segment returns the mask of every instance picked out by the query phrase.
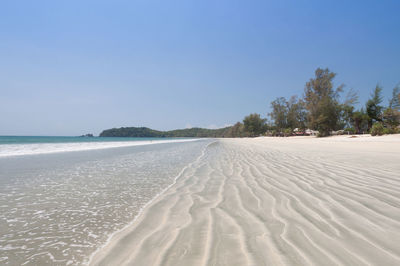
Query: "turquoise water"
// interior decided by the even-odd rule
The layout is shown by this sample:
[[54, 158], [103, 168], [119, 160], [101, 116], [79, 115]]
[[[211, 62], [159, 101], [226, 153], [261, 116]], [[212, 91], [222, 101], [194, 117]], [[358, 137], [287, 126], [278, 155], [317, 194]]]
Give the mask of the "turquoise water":
[[90, 150], [122, 147], [146, 145], [160, 144], [163, 143], [172, 143], [193, 141], [196, 139], [182, 138], [131, 138], [97, 137], [65, 137], [33, 136], [0, 136], [0, 157], [21, 156], [52, 153], [67, 152]]
[[161, 140], [176, 139], [178, 138], [140, 138], [118, 137], [82, 137], [60, 136], [0, 136], [0, 144], [26, 144], [49, 143], [73, 143], [78, 142], [76, 143], [85, 142], [105, 142], [136, 141]]

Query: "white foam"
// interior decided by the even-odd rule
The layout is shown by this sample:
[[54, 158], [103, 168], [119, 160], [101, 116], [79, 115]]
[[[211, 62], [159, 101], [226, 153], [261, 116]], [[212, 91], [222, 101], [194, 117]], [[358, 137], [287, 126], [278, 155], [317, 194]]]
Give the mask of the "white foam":
[[8, 144], [0, 145], [0, 157], [2, 157], [42, 154], [53, 153], [65, 152], [80, 151], [101, 149], [123, 147], [136, 146], [157, 144], [168, 143], [174, 143], [196, 141], [200, 139], [170, 139], [168, 140], [154, 140], [136, 141], [102, 142], [88, 142], [66, 143], [51, 143], [29, 144]]

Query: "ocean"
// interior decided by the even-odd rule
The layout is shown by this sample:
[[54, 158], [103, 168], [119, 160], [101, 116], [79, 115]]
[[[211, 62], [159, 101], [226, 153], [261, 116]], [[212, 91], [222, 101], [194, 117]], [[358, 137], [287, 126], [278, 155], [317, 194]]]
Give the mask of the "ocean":
[[0, 157], [4, 157], [22, 155], [42, 154], [62, 152], [73, 151], [79, 151], [121, 147], [155, 144], [165, 143], [184, 142], [194, 141], [197, 139], [183, 138], [141, 138], [95, 137], [67, 137], [29, 136], [0, 136]]
[[107, 243], [110, 236], [132, 222], [144, 206], [174, 183], [184, 167], [196, 160], [212, 140], [208, 139], [144, 138], [92, 138], [70, 137], [4, 137], [0, 138], [0, 265], [79, 265], [86, 264], [93, 253]]

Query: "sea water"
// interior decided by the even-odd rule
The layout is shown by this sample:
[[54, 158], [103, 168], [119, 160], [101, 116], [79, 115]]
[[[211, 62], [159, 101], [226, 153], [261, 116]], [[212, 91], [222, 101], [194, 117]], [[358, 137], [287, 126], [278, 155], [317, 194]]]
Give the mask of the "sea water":
[[46, 138], [10, 142], [3, 139], [0, 150], [0, 265], [81, 265], [87, 263], [92, 253], [105, 244], [110, 235], [130, 223], [138, 214], [141, 208], [172, 183], [184, 167], [199, 157], [210, 140], [164, 139], [119, 139], [115, 141], [108, 139], [103, 141], [99, 138], [80, 138], [76, 141]]
[[180, 138], [134, 138], [88, 137], [68, 137], [24, 136], [0, 136], [0, 157], [4, 157], [22, 155], [45, 154], [72, 151], [78, 151], [121, 147], [145, 145], [153, 144], [166, 143], [181, 142], [196, 141], [196, 139]]

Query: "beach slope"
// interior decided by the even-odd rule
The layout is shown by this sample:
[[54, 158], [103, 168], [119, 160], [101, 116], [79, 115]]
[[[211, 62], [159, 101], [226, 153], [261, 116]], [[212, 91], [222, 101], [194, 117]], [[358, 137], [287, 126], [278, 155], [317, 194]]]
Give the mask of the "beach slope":
[[345, 136], [321, 139], [306, 137], [282, 138], [230, 139], [218, 140], [209, 146], [202, 157], [185, 169], [175, 184], [149, 205], [132, 225], [115, 235], [108, 244], [93, 255], [91, 265], [400, 265], [400, 135], [384, 137], [364, 137], [352, 138]]

